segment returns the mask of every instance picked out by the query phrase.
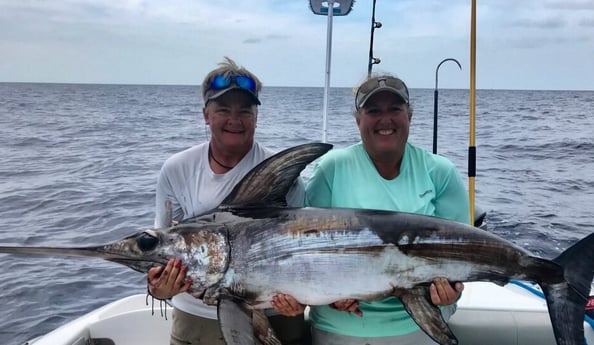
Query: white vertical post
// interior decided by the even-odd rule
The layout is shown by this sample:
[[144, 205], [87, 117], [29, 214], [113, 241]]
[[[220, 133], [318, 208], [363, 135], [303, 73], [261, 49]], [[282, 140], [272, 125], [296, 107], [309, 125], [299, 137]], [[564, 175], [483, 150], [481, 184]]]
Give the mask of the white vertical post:
[[[352, 9], [354, 0], [310, 0], [309, 2], [310, 8], [315, 15], [325, 15], [328, 17], [327, 22], [327, 36], [326, 59], [325, 81], [323, 105], [323, 115], [322, 142], [327, 142], [327, 119], [329, 98], [330, 84], [331, 49], [332, 45], [332, 32], [333, 16], [341, 16], [348, 15]], [[335, 4], [339, 5], [335, 8]]]
[[327, 37], [326, 56], [325, 79], [325, 85], [323, 103], [323, 113], [322, 142], [326, 143], [327, 139], [327, 118], [329, 98], [330, 84], [331, 53], [332, 43], [332, 29], [334, 6], [334, 0], [328, 0], [327, 29]]

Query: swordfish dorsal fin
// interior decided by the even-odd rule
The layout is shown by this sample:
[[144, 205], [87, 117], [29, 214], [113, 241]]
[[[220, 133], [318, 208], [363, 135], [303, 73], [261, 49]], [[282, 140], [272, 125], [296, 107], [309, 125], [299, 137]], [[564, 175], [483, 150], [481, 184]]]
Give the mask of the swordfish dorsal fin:
[[331, 149], [333, 145], [324, 143], [309, 143], [290, 148], [280, 152], [270, 157], [263, 161], [255, 167], [237, 184], [233, 190], [224, 200], [221, 205], [222, 207], [239, 205], [244, 206], [256, 205], [277, 206], [286, 206], [286, 195], [296, 179], [304, 168], [310, 163]]

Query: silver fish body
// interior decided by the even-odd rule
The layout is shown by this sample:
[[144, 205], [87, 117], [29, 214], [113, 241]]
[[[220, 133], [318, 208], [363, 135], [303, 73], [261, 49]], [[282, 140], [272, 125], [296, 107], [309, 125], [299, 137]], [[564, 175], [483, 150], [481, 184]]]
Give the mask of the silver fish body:
[[532, 257], [528, 252], [498, 237], [469, 226], [436, 218], [404, 213], [365, 210], [304, 208], [300, 209], [268, 209], [263, 211], [269, 218], [255, 219], [229, 231], [230, 262], [225, 278], [217, 287], [226, 289], [256, 305], [268, 302], [278, 293], [290, 294], [304, 304], [322, 305], [346, 298], [373, 300], [395, 294], [395, 290], [408, 289], [420, 284], [429, 283], [437, 276], [444, 276], [453, 281], [493, 281], [503, 284], [512, 279], [558, 282], [563, 282], [563, 274], [558, 265]]
[[[432, 217], [406, 213], [368, 210], [304, 208], [298, 209], [262, 208], [257, 210], [249, 209], [235, 209], [233, 215], [228, 211], [213, 214], [196, 219], [192, 226], [198, 229], [207, 225], [211, 218], [227, 220], [222, 222], [227, 232], [227, 241], [216, 246], [222, 250], [212, 254], [215, 261], [220, 263], [223, 250], [229, 250], [225, 277], [213, 285], [206, 286], [195, 283], [194, 290], [210, 289], [214, 295], [220, 290], [241, 298], [256, 307], [267, 307], [272, 297], [279, 293], [290, 294], [304, 304], [322, 305], [346, 298], [372, 300], [396, 294], [400, 291], [431, 282], [436, 276], [444, 276], [453, 281], [489, 281], [504, 284], [511, 279], [532, 280], [550, 284], [564, 282], [563, 269], [556, 263], [531, 256], [529, 252], [485, 231], [459, 223]], [[186, 262], [192, 268], [188, 273], [194, 281], [201, 282], [205, 270]], [[207, 258], [199, 261], [210, 267], [216, 267]], [[203, 243], [192, 242], [192, 247], [203, 247]]]

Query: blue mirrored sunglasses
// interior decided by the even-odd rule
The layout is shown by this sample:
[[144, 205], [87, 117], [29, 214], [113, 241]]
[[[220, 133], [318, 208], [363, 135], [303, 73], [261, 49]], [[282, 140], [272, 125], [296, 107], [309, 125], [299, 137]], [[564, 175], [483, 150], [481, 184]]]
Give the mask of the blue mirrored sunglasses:
[[228, 87], [233, 83], [239, 87], [256, 93], [256, 83], [254, 79], [250, 77], [241, 75], [235, 76], [227, 76], [220, 74], [214, 77], [210, 84], [210, 88], [215, 90], [219, 90], [224, 89]]

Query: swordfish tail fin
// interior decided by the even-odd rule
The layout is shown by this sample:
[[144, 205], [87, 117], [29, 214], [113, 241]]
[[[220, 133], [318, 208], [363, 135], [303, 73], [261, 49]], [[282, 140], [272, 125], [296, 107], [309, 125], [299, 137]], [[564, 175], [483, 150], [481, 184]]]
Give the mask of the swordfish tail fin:
[[565, 282], [549, 284], [541, 283], [548, 307], [555, 336], [559, 345], [581, 345], [585, 344], [583, 324], [586, 306], [591, 287], [591, 283], [594, 277], [594, 232], [569, 248], [552, 261], [563, 267]]

